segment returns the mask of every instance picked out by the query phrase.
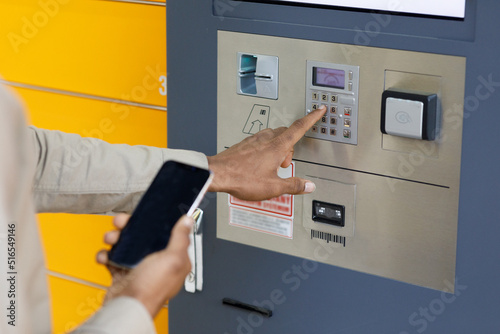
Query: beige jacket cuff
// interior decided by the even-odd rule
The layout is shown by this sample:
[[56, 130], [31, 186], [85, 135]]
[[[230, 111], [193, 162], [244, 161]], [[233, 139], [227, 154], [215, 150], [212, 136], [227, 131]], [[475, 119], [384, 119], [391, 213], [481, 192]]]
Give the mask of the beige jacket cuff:
[[106, 304], [85, 323], [72, 333], [77, 334], [152, 334], [156, 333], [153, 321], [150, 315], [144, 306], [136, 299], [129, 297], [120, 297], [110, 301]]

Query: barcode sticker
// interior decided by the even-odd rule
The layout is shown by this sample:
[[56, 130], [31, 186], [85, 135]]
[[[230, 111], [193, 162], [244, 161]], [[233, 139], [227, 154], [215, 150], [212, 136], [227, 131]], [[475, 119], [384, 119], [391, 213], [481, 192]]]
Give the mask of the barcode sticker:
[[325, 240], [327, 243], [332, 242], [340, 244], [342, 244], [344, 248], [346, 245], [346, 237], [324, 232], [313, 230], [311, 230], [311, 239], [315, 238]]

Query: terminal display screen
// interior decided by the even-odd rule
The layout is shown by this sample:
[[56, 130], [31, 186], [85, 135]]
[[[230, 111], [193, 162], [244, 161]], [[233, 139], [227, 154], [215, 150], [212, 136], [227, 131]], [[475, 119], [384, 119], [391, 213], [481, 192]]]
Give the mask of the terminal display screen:
[[336, 69], [319, 67], [313, 67], [313, 85], [323, 87], [328, 87], [332, 88], [345, 89], [345, 71]]
[[466, 0], [443, 0], [439, 1], [431, 0], [400, 0], [396, 1], [378, 0], [275, 0], [270, 2], [284, 2], [282, 3], [290, 2], [316, 5], [337, 6], [373, 10], [378, 10], [414, 14], [451, 17], [458, 18], [465, 18], [465, 6]]

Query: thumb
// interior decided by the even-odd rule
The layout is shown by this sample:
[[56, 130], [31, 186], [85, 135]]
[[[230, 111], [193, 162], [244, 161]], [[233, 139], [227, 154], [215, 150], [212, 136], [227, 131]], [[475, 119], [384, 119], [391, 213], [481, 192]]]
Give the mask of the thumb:
[[177, 251], [185, 251], [189, 245], [190, 241], [189, 240], [189, 236], [192, 232], [192, 230], [194, 223], [194, 219], [185, 215], [178, 220], [176, 224], [172, 230], [170, 240], [166, 250]]
[[293, 195], [306, 194], [314, 192], [317, 186], [311, 181], [307, 180], [297, 177], [292, 177], [284, 179], [280, 179], [281, 185], [281, 194], [289, 194]]

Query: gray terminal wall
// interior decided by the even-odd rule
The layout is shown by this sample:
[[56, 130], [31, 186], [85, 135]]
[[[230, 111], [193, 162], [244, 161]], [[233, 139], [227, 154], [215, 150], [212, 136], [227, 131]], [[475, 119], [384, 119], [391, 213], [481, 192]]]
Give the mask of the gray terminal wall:
[[[500, 197], [498, 172], [500, 135], [498, 131], [500, 98], [500, 47], [498, 39], [500, 3], [495, 1], [467, 1], [466, 16], [464, 21], [348, 10], [272, 5], [251, 2], [175, 0], [167, 2], [168, 60], [168, 147], [198, 150], [210, 155], [217, 153], [217, 38], [219, 30], [306, 40], [466, 57], [461, 166], [456, 247], [455, 294], [450, 294], [393, 280], [220, 239], [216, 237], [216, 197], [209, 194], [204, 223], [204, 290], [195, 294], [181, 293], [170, 303], [170, 333], [179, 333], [495, 333], [500, 331], [498, 292], [500, 246], [497, 240], [500, 231], [497, 207]], [[267, 318], [221, 304], [225, 297], [273, 309], [273, 317]], [[449, 285], [454, 283], [443, 281], [444, 290]]]

